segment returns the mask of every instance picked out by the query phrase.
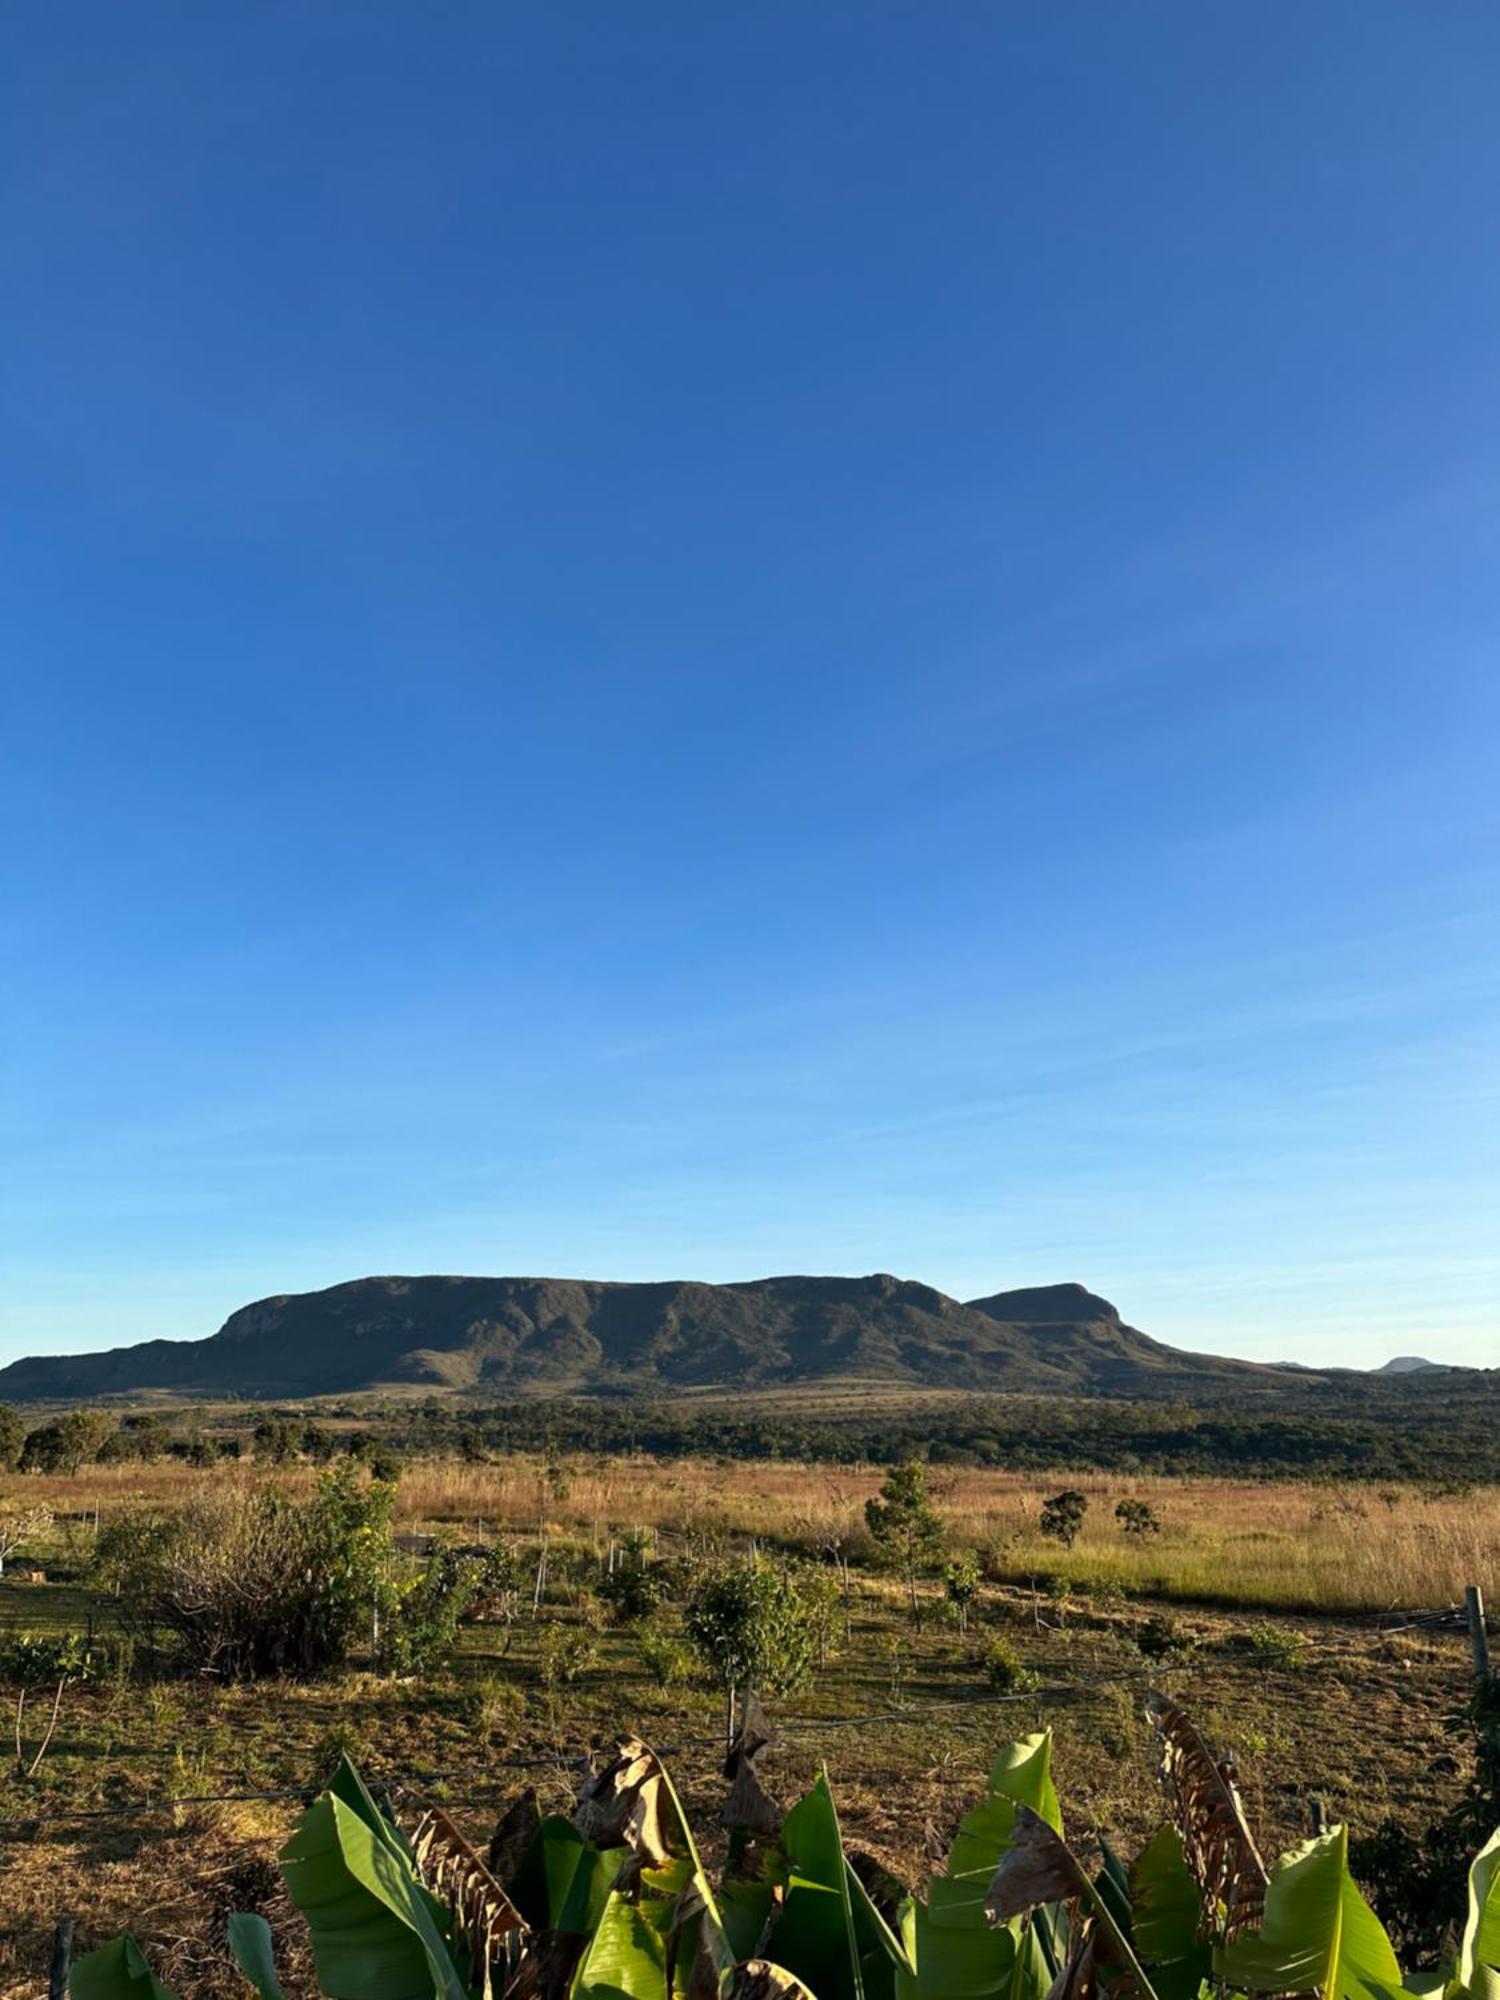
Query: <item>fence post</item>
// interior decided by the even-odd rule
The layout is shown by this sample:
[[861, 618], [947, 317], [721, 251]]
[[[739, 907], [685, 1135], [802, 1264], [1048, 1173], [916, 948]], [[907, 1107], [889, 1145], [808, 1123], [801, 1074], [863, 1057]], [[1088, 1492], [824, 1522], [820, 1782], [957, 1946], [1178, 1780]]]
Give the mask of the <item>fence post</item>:
[[1478, 1585], [1469, 1585], [1465, 1592], [1465, 1605], [1473, 1658], [1475, 1676], [1482, 1683], [1488, 1683], [1493, 1677], [1486, 1628], [1482, 1591]]
[[58, 1921], [54, 1932], [48, 1991], [49, 2000], [67, 2000], [73, 1932], [73, 1919], [65, 1917]]

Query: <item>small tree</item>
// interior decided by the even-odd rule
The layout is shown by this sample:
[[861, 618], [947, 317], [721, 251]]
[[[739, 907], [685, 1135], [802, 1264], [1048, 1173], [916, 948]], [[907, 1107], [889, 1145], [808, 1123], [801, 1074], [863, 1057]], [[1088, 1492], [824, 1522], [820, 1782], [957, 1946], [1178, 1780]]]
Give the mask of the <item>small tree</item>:
[[980, 1592], [980, 1569], [977, 1555], [971, 1552], [948, 1563], [944, 1571], [944, 1588], [946, 1600], [956, 1616], [960, 1634], [966, 1636], [969, 1612]]
[[52, 1509], [45, 1505], [23, 1507], [0, 1504], [0, 1574], [3, 1574], [6, 1560], [27, 1544], [46, 1532], [54, 1519]]
[[804, 1685], [811, 1671], [813, 1643], [805, 1608], [791, 1580], [759, 1560], [711, 1579], [694, 1594], [684, 1609], [685, 1633], [727, 1695], [728, 1737], [732, 1739], [736, 1690], [789, 1693]]
[[[97, 1664], [89, 1641], [78, 1634], [37, 1636], [23, 1633], [8, 1640], [0, 1651], [0, 1680], [18, 1691], [14, 1718], [15, 1776], [26, 1779], [36, 1776], [55, 1734], [65, 1689], [73, 1682], [89, 1678]], [[53, 1691], [48, 1719], [33, 1755], [28, 1758], [22, 1733], [29, 1693], [51, 1687]]]
[[1048, 1500], [1043, 1506], [1039, 1520], [1040, 1531], [1044, 1536], [1061, 1541], [1070, 1550], [1082, 1528], [1088, 1505], [1086, 1494], [1074, 1489], [1067, 1489]]
[[842, 1585], [839, 1575], [829, 1567], [810, 1565], [798, 1571], [796, 1588], [804, 1609], [818, 1667], [825, 1666], [842, 1633], [846, 1639]]
[[0, 1405], [0, 1471], [14, 1471], [19, 1465], [27, 1434], [25, 1422], [17, 1411], [11, 1405]]
[[97, 1411], [74, 1411], [61, 1419], [58, 1426], [61, 1450], [61, 1469], [75, 1477], [83, 1464], [93, 1462], [112, 1433], [114, 1428], [106, 1417]]
[[155, 1463], [170, 1449], [173, 1441], [171, 1429], [158, 1414], [127, 1414], [121, 1420], [117, 1432], [124, 1456], [137, 1458], [147, 1463]]
[[1150, 1504], [1144, 1500], [1129, 1498], [1120, 1501], [1115, 1508], [1115, 1517], [1128, 1537], [1142, 1539], [1159, 1533], [1161, 1524]]
[[918, 1617], [917, 1578], [932, 1568], [942, 1552], [944, 1537], [943, 1525], [928, 1495], [925, 1470], [920, 1461], [913, 1460], [892, 1469], [882, 1485], [879, 1497], [866, 1501], [865, 1516], [869, 1532], [888, 1562], [903, 1577], [907, 1585], [912, 1619]]

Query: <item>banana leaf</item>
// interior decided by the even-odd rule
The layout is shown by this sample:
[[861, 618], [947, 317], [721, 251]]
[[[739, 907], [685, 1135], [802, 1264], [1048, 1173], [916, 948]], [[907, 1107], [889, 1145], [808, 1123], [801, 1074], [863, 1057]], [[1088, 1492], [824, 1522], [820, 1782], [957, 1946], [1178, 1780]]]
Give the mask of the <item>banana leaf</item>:
[[591, 1934], [599, 1920], [615, 1880], [630, 1852], [625, 1846], [597, 1849], [564, 1817], [550, 1817], [543, 1821], [522, 1857], [508, 1887], [511, 1898], [534, 1931]]
[[136, 1939], [127, 1933], [112, 1940], [76, 1961], [68, 1974], [71, 2000], [177, 2000], [176, 1993], [155, 1977]]
[[1496, 1832], [1477, 1856], [1469, 1874], [1469, 1909], [1459, 1955], [1458, 1978], [1471, 2000], [1500, 2000], [1500, 1831]]
[[667, 1957], [664, 1939], [644, 1908], [611, 1891], [578, 1969], [572, 1991], [572, 2000], [667, 2000]]
[[280, 1857], [290, 1897], [308, 1923], [321, 1992], [331, 2000], [469, 2000], [449, 1946], [445, 1911], [421, 1884], [404, 1841], [375, 1805], [352, 1766], [344, 1758], [326, 1793], [304, 1812]]
[[1387, 1935], [1348, 1873], [1347, 1828], [1340, 1826], [1283, 1856], [1270, 1877], [1262, 1923], [1257, 1930], [1243, 1932], [1215, 1953], [1215, 1969], [1221, 1978], [1252, 1993], [1317, 1994], [1324, 2000], [1388, 2000], [1402, 1992], [1402, 1976]]
[[1182, 1839], [1175, 1827], [1163, 1826], [1137, 1858], [1130, 1871], [1131, 1936], [1140, 1959], [1148, 1969], [1161, 2000], [1197, 2000], [1201, 1984], [1211, 1972], [1211, 1951], [1200, 1933], [1200, 1896], [1198, 1885], [1187, 1864]]
[[845, 1856], [837, 1812], [825, 1773], [785, 1817], [781, 1840], [788, 1867], [784, 1904], [772, 1927], [768, 1944], [776, 1962], [823, 2000], [894, 2000], [897, 1970], [910, 1971], [905, 1949], [883, 1918]]
[[912, 1905], [908, 1949], [915, 1972], [898, 1974], [896, 2000], [1042, 2000], [1057, 1969], [1049, 1960], [1036, 1924], [992, 1925], [985, 1911], [986, 1894], [995, 1870], [1014, 1837], [1017, 1806], [1028, 1805], [1056, 1830], [1061, 1830], [1061, 1814], [1050, 1771], [1051, 1733], [1042, 1731], [1005, 1747], [993, 1761], [986, 1798], [962, 1820], [944, 1874], [931, 1878], [926, 1901]]
[[284, 2000], [275, 1969], [271, 1929], [263, 1916], [237, 1911], [228, 1918], [227, 1932], [230, 1949], [240, 1970], [262, 2000]]

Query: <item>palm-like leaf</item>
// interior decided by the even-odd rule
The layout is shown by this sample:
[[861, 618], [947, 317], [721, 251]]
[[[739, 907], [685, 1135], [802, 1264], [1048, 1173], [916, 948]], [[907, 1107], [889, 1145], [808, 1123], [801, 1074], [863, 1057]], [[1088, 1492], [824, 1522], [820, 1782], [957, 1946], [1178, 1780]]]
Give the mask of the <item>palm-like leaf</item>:
[[1214, 1759], [1186, 1714], [1166, 1697], [1153, 1691], [1146, 1698], [1146, 1708], [1160, 1735], [1160, 1772], [1173, 1800], [1186, 1860], [1203, 1896], [1204, 1926], [1227, 1938], [1260, 1920], [1268, 1881], [1264, 1864], [1247, 1825], [1239, 1796], [1227, 1770]]
[[136, 1939], [125, 1933], [74, 1962], [69, 1975], [70, 2000], [177, 2000], [176, 1994], [154, 1975]]
[[1496, 1832], [1477, 1856], [1469, 1875], [1469, 1910], [1460, 1952], [1457, 1977], [1473, 2000], [1500, 2000], [1500, 1831]]
[[1317, 1994], [1324, 2000], [1388, 2000], [1402, 1991], [1402, 1976], [1387, 1935], [1348, 1872], [1346, 1828], [1340, 1826], [1283, 1856], [1270, 1879], [1260, 1930], [1239, 1935], [1216, 1953], [1215, 1968], [1223, 1980], [1254, 1993]]
[[304, 1812], [281, 1856], [288, 1892], [308, 1923], [321, 1990], [331, 2000], [468, 2000], [449, 1943], [445, 1913], [421, 1882], [406, 1844], [377, 1808], [348, 1760], [343, 1760], [327, 1792]]
[[926, 1900], [912, 1906], [908, 1949], [915, 1972], [898, 1976], [898, 2000], [1042, 2000], [1057, 1969], [1046, 1960], [1034, 1927], [1015, 1924], [996, 1929], [986, 1913], [985, 1900], [991, 1878], [1014, 1837], [1018, 1807], [1028, 1806], [1059, 1831], [1062, 1820], [1050, 1769], [1051, 1732], [1040, 1732], [1007, 1746], [994, 1758], [986, 1798], [962, 1820], [943, 1874], [931, 1878]]

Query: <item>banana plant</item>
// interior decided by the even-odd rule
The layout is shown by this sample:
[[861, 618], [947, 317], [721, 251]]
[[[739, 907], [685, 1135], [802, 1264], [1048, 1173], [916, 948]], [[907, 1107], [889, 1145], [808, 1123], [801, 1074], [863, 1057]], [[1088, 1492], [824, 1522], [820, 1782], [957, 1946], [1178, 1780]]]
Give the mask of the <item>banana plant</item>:
[[1468, 1915], [1456, 1969], [1457, 1981], [1471, 2000], [1500, 2000], [1500, 1830], [1496, 1831], [1477, 1857], [1470, 1871]]
[[1339, 1826], [1283, 1856], [1270, 1877], [1260, 1928], [1239, 1934], [1216, 1954], [1216, 1970], [1221, 1979], [1250, 1993], [1318, 1993], [1325, 2000], [1391, 2000], [1402, 1991], [1402, 1974], [1386, 1932], [1350, 1876], [1347, 1858], [1347, 1829]]
[[942, 1873], [932, 1876], [925, 1900], [910, 1903], [904, 1924], [911, 1969], [898, 1978], [897, 2000], [1033, 2000], [1046, 1992], [1058, 1970], [1057, 1941], [1051, 1919], [1045, 1913], [1032, 1923], [996, 1923], [985, 1907], [991, 1879], [1014, 1839], [1018, 1811], [1027, 1807], [1060, 1832], [1061, 1812], [1051, 1773], [1051, 1731], [1025, 1737], [1001, 1751], [991, 1765], [985, 1799], [962, 1820]]
[[[655, 1754], [632, 1736], [589, 1764], [571, 1815], [540, 1819], [528, 1798], [503, 1819], [486, 1862], [439, 1808], [420, 1809], [405, 1826], [379, 1807], [347, 1759], [298, 1822], [281, 1856], [289, 1894], [307, 1924], [320, 1990], [331, 2000], [926, 2000], [1238, 2000], [1300, 1994], [1323, 2000], [1500, 2000], [1500, 1832], [1470, 1868], [1468, 1916], [1454, 1965], [1404, 1979], [1388, 1938], [1349, 1874], [1347, 1832], [1338, 1827], [1290, 1852], [1268, 1873], [1250, 1832], [1232, 1774], [1173, 1703], [1150, 1697], [1173, 1816], [1128, 1867], [1107, 1847], [1092, 1875], [1065, 1840], [1047, 1731], [1021, 1739], [995, 1757], [984, 1798], [961, 1822], [944, 1866], [889, 1924], [850, 1860], [826, 1772], [784, 1817], [752, 1769], [765, 1737], [733, 1756], [728, 1877], [711, 1884], [678, 1794]], [[78, 1960], [71, 1973], [72, 2000], [178, 2000], [127, 1935]], [[229, 1952], [259, 2000], [283, 2000], [266, 1920], [245, 1912], [229, 1919]]]

